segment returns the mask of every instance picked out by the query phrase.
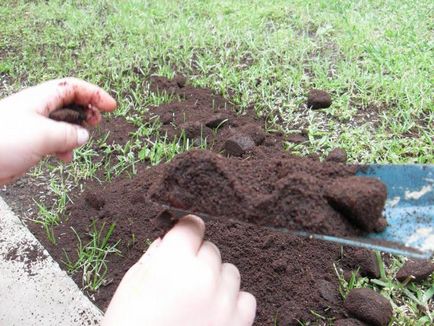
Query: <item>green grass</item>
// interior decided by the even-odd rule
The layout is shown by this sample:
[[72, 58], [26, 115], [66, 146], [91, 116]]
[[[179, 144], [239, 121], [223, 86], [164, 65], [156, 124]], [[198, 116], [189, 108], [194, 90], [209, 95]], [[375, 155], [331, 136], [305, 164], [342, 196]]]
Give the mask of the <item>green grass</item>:
[[[62, 215], [65, 211], [66, 205], [71, 201], [68, 195], [68, 191], [72, 186], [70, 182], [65, 181], [63, 173], [64, 169], [61, 165], [52, 169], [49, 176], [48, 189], [48, 194], [53, 196], [54, 201], [52, 204], [39, 200], [34, 200], [38, 211], [37, 218], [32, 221], [40, 225], [45, 229], [48, 240], [53, 244], [57, 243], [53, 228], [60, 224]], [[41, 164], [32, 170], [31, 174], [36, 178], [40, 174]]]
[[83, 288], [95, 292], [106, 282], [106, 276], [108, 271], [107, 262], [108, 256], [111, 254], [120, 254], [120, 252], [117, 248], [119, 241], [113, 244], [110, 243], [111, 238], [115, 229], [115, 224], [111, 224], [107, 231], [104, 224], [98, 228], [95, 222], [93, 222], [89, 233], [90, 241], [84, 245], [82, 240], [75, 230], [73, 230], [77, 237], [79, 244], [77, 251], [77, 258], [74, 262], [65, 251], [65, 259], [64, 263], [69, 273], [73, 274], [79, 271], [82, 271]]
[[[233, 94], [230, 99], [243, 109], [253, 103], [258, 114], [267, 117], [271, 127], [289, 132], [305, 128], [309, 130], [310, 143], [298, 149], [300, 153], [327, 152], [337, 145], [347, 150], [351, 161], [368, 162], [433, 162], [433, 127], [434, 116], [432, 92], [433, 81], [431, 71], [434, 63], [432, 31], [433, 5], [430, 0], [408, 1], [308, 1], [300, 0], [288, 2], [283, 0], [264, 1], [157, 1], [126, 0], [111, 1], [95, 0], [91, 1], [8, 1], [0, 10], [0, 70], [9, 76], [14, 89], [55, 77], [73, 75], [90, 80], [110, 90], [120, 102], [119, 114], [139, 112], [147, 105], [147, 76], [151, 73], [170, 76], [176, 71], [185, 74], [194, 85], [210, 87], [225, 95]], [[306, 93], [313, 86], [331, 91], [335, 102], [330, 109], [312, 113], [303, 107]], [[281, 116], [282, 122], [274, 126], [277, 116]], [[364, 116], [371, 111], [371, 117]]]
[[[239, 107], [240, 113], [253, 104], [255, 112], [266, 119], [266, 129], [289, 133], [307, 130], [309, 142], [301, 145], [286, 143], [285, 148], [301, 155], [316, 153], [325, 155], [336, 146], [347, 150], [350, 162], [374, 163], [434, 163], [434, 117], [432, 68], [434, 64], [433, 41], [432, 37], [434, 4], [429, 0], [352, 1], [348, 0], [270, 0], [174, 1], [113, 0], [43, 1], [5, 0], [0, 7], [0, 97], [44, 80], [66, 76], [76, 76], [98, 84], [110, 91], [118, 100], [119, 108], [113, 115], [122, 116], [138, 127], [126, 144], [107, 144], [107, 136], [93, 140], [75, 152], [73, 162], [63, 167], [45, 162], [32, 170], [32, 176], [37, 178], [49, 170], [51, 183], [49, 188], [58, 200], [57, 204], [38, 202], [39, 216], [37, 220], [45, 229], [51, 242], [55, 242], [53, 227], [59, 223], [72, 185], [79, 188], [86, 179], [99, 177], [108, 180], [121, 174], [135, 174], [137, 163], [145, 161], [152, 165], [169, 160], [177, 154], [194, 147], [204, 148], [208, 145], [205, 141], [194, 145], [182, 135], [177, 139], [170, 141], [160, 133], [158, 120], [143, 124], [141, 116], [151, 107], [176, 100], [172, 95], [150, 91], [149, 76], [153, 74], [171, 77], [177, 72], [187, 76], [192, 85], [210, 88], [222, 94]], [[402, 258], [393, 258], [392, 267], [383, 269], [380, 281], [355, 277], [341, 288], [343, 297], [350, 288], [363, 286], [374, 287], [393, 301], [395, 314], [393, 323], [397, 325], [423, 325], [433, 321], [433, 278], [419, 285], [397, 283], [392, 277], [402, 262]], [[77, 262], [68, 261], [71, 272], [86, 268], [84, 286], [93, 290], [102, 283], [107, 255], [117, 253], [117, 249], [104, 241], [106, 235], [112, 233], [110, 226], [109, 232], [93, 229], [90, 242], [84, 245], [79, 241]], [[313, 112], [304, 107], [307, 91], [312, 88], [321, 88], [331, 92], [333, 100], [332, 108]], [[425, 312], [418, 309], [421, 303], [429, 307]], [[102, 168], [104, 176], [96, 175]]]

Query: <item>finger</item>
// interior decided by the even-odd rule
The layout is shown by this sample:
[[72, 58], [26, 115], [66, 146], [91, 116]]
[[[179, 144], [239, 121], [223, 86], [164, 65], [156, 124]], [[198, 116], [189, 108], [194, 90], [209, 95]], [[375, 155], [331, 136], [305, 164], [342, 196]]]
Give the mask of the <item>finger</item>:
[[97, 108], [99, 111], [108, 112], [113, 111], [116, 107], [116, 102], [106, 91], [95, 85], [79, 79], [70, 77], [61, 79], [49, 81], [34, 87], [32, 91], [40, 96], [44, 96], [39, 100], [45, 103], [39, 107], [38, 112], [46, 116], [51, 112], [57, 109], [73, 103], [81, 105], [90, 105]]
[[56, 153], [55, 155], [58, 159], [66, 163], [67, 163], [71, 162], [73, 158], [73, 154], [72, 151], [66, 151], [68, 152]]
[[157, 252], [159, 247], [161, 243], [161, 239], [159, 238], [155, 239], [146, 251], [139, 260], [138, 263], [142, 264], [146, 262], [147, 259], [152, 256]]
[[160, 247], [161, 240], [162, 239], [158, 238], [150, 245], [146, 251], [134, 265], [130, 267], [125, 276], [125, 277], [129, 278], [133, 277], [139, 273], [139, 274], [143, 272], [143, 268], [146, 267], [156, 254], [158, 251], [159, 245]]
[[222, 265], [221, 278], [221, 284], [223, 291], [230, 293], [233, 293], [235, 298], [237, 297], [239, 292], [241, 279], [239, 270], [238, 269], [235, 265], [229, 263], [225, 263]]
[[222, 263], [220, 251], [217, 247], [216, 245], [211, 242], [207, 241], [204, 241], [197, 254], [198, 259], [202, 261], [213, 271], [219, 274], [222, 267]]
[[219, 280], [218, 297], [218, 304], [220, 307], [221, 311], [227, 311], [232, 314], [237, 312], [240, 284], [240, 274], [236, 266], [232, 264], [228, 263], [224, 263], [221, 267], [221, 271]]
[[168, 232], [162, 240], [161, 247], [166, 250], [171, 251], [175, 253], [186, 253], [196, 255], [198, 251], [202, 244], [205, 231], [205, 225], [202, 219], [196, 216], [192, 215], [187, 215], [179, 220], [175, 226]]
[[237, 309], [237, 313], [239, 322], [238, 325], [252, 325], [254, 321], [256, 313], [256, 298], [251, 294], [247, 292], [241, 291], [238, 296]]
[[95, 126], [99, 124], [102, 118], [99, 110], [94, 108], [95, 107], [90, 107], [86, 112], [86, 123], [91, 126]]
[[37, 122], [41, 131], [35, 137], [35, 150], [40, 156], [46, 155], [69, 152], [87, 142], [89, 138], [89, 132], [85, 129], [79, 126], [63, 122], [54, 121], [46, 118], [42, 118]]

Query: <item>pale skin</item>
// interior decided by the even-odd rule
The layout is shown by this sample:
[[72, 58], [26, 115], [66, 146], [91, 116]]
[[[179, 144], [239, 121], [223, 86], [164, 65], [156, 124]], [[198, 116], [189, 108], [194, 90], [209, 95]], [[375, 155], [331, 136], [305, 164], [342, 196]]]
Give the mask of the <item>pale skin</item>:
[[[205, 223], [197, 216], [190, 215], [183, 218], [162, 238], [156, 239], [136, 264], [131, 267], [122, 280], [108, 308], [102, 323], [106, 326], [139, 325], [187, 325], [191, 326], [246, 325], [253, 325], [256, 309], [256, 301], [253, 295], [240, 290], [240, 273], [234, 265], [222, 262], [219, 249], [212, 243], [204, 240]], [[106, 92], [97, 86], [75, 78], [66, 78], [50, 81], [24, 90], [0, 101], [0, 185], [11, 183], [48, 155], [53, 155], [66, 162], [72, 160], [72, 151], [87, 142], [89, 135], [88, 131], [82, 127], [63, 122], [54, 121], [48, 118], [49, 113], [68, 104], [76, 103], [88, 107], [86, 125], [96, 126], [101, 121], [101, 112], [112, 112], [116, 107], [116, 101]]]

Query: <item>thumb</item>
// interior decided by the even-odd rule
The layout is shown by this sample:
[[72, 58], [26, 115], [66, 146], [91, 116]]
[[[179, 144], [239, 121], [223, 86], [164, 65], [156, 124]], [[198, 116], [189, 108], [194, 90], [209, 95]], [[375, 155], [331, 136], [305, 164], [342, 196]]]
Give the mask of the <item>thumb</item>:
[[41, 125], [42, 129], [41, 136], [41, 141], [39, 145], [39, 153], [42, 155], [47, 155], [59, 153], [69, 152], [87, 142], [89, 138], [89, 132], [80, 126], [64, 122], [60, 122], [45, 118], [43, 118], [44, 122]]

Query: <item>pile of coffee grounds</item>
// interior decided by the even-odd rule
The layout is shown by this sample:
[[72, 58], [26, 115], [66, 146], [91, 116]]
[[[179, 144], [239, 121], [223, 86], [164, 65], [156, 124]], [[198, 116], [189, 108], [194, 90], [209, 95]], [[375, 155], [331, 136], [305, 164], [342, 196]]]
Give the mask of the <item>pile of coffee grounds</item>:
[[[228, 158], [209, 151], [197, 150], [182, 154], [164, 167], [164, 171], [144, 196], [150, 196], [154, 201], [191, 212], [215, 216], [223, 220], [236, 219], [257, 225], [341, 236], [360, 235], [364, 230], [351, 222], [345, 215], [334, 209], [327, 199], [329, 192], [345, 187], [342, 192], [351, 199], [346, 201], [348, 206], [360, 204], [364, 209], [364, 215], [360, 214], [356, 217], [368, 217], [373, 225], [380, 216], [385, 200], [384, 192], [380, 193], [384, 198], [378, 197], [375, 185], [379, 181], [367, 179], [375, 184], [367, 183], [373, 197], [364, 198], [360, 203], [354, 198], [363, 191], [363, 181], [368, 178], [355, 177], [361, 189], [353, 189], [353, 183], [348, 183], [349, 175], [354, 174], [354, 167], [336, 164], [324, 163], [308, 159], [289, 157], [252, 158], [243, 160], [231, 157]], [[357, 209], [353, 207], [348, 207], [351, 213]], [[362, 205], [365, 201], [374, 206]], [[344, 185], [339, 188], [336, 183]], [[335, 203], [339, 199], [333, 198]]]
[[[330, 186], [336, 183], [344, 187], [357, 171], [357, 167], [333, 161], [322, 163], [318, 159], [296, 157], [283, 150], [284, 135], [270, 134], [263, 131], [264, 120], [257, 119], [252, 109], [241, 115], [236, 115], [237, 108], [220, 96], [207, 89], [195, 88], [186, 84], [185, 79], [180, 77], [170, 80], [160, 77], [153, 77], [151, 90], [173, 94], [174, 102], [151, 108], [144, 118], [145, 122], [159, 120], [168, 138], [185, 137], [196, 143], [205, 139], [209, 150], [194, 150], [177, 156], [171, 162], [150, 167], [145, 162], [134, 177], [123, 176], [106, 183], [91, 180], [84, 185], [84, 192], [71, 195], [73, 203], [68, 206], [64, 222], [54, 228], [57, 244], [53, 245], [47, 241], [44, 231], [38, 225], [30, 226], [55, 259], [62, 265], [65, 250], [72, 260], [76, 257], [77, 239], [74, 230], [80, 235], [83, 243], [89, 241], [90, 226], [92, 221], [106, 228], [114, 222], [116, 227], [110, 241], [121, 241], [118, 247], [123, 254], [109, 256], [107, 281], [98, 291], [90, 296], [101, 309], [105, 309], [124, 274], [141, 256], [151, 240], [161, 235], [161, 227], [154, 222], [157, 216], [171, 218], [166, 205], [212, 216], [207, 222], [206, 238], [220, 247], [223, 260], [235, 264], [241, 272], [242, 289], [254, 293], [258, 302], [256, 325], [298, 325], [299, 321], [307, 322], [317, 320], [316, 314], [335, 320], [348, 317], [338, 290], [339, 286], [334, 263], [345, 271], [357, 267], [357, 260], [348, 260], [356, 250], [317, 240], [297, 236], [277, 229], [304, 230], [319, 233], [350, 236], [364, 233], [363, 223], [356, 224], [347, 216], [353, 207], [346, 200], [339, 204], [338, 196], [331, 193]], [[370, 196], [385, 197], [382, 187], [361, 182], [359, 188], [351, 187], [352, 198], [370, 201]], [[377, 202], [368, 215], [371, 223], [380, 220], [381, 216], [375, 216], [385, 203]], [[233, 146], [240, 138], [249, 139], [248, 146]], [[77, 273], [73, 278], [81, 286], [81, 274]], [[359, 257], [366, 258], [357, 248]], [[228, 146], [228, 139], [233, 140]]]

